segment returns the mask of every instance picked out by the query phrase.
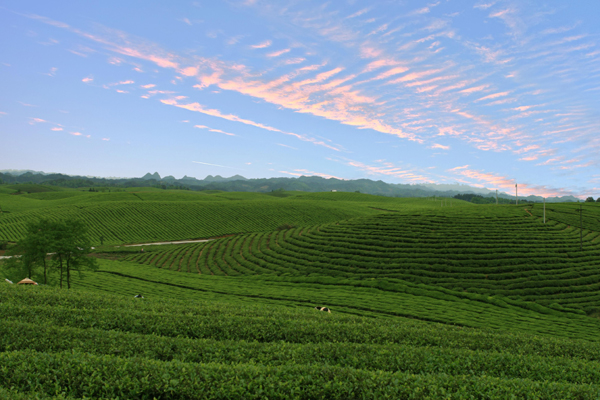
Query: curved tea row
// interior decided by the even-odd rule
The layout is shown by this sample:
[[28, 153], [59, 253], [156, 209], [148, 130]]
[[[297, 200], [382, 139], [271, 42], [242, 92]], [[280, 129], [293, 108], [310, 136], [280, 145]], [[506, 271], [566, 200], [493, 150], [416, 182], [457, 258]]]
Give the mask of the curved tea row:
[[380, 278], [437, 286], [452, 290], [502, 296], [549, 305], [554, 303], [571, 308], [582, 308], [589, 312], [600, 308], [600, 232], [584, 231], [581, 251], [579, 229], [551, 221], [544, 225], [536, 218], [516, 209], [512, 212], [471, 215], [410, 215], [391, 213], [317, 226], [242, 235], [178, 248], [173, 250], [130, 257], [133, 261], [172, 270], [215, 275], [268, 274], [305, 276], [313, 274], [363, 279]]

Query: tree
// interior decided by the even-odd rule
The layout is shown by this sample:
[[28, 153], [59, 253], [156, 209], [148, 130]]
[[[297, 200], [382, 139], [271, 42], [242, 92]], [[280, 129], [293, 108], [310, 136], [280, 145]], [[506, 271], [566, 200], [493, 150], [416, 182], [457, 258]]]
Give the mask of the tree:
[[600, 204], [600, 197], [598, 197], [596, 201], [597, 202], [599, 202]]
[[67, 288], [70, 289], [71, 285], [71, 271], [85, 269], [95, 270], [98, 266], [95, 258], [87, 257], [91, 250], [91, 243], [88, 234], [86, 225], [82, 221], [76, 220], [70, 220], [62, 222], [58, 225], [54, 237], [55, 238], [53, 259], [55, 267], [59, 268], [60, 276], [60, 287], [63, 288], [63, 282], [64, 272], [66, 272]]
[[24, 238], [19, 241], [7, 254], [13, 258], [8, 259], [6, 265], [8, 269], [12, 269], [21, 275], [26, 274], [29, 279], [33, 277], [36, 269], [43, 268], [43, 274], [44, 284], [47, 284], [47, 275], [48, 269], [47, 260], [47, 254], [53, 251], [53, 233], [56, 229], [57, 224], [47, 219], [41, 219], [35, 222], [31, 222], [26, 225], [26, 233]]
[[[48, 284], [48, 274], [51, 265], [60, 275], [60, 287], [63, 287], [64, 276], [66, 271], [67, 288], [71, 288], [71, 272], [75, 270], [88, 269], [97, 269], [96, 259], [87, 256], [91, 250], [91, 243], [87, 233], [87, 228], [84, 223], [78, 220], [70, 220], [58, 222], [45, 219], [41, 219], [27, 225], [25, 237], [18, 242], [8, 253], [14, 257], [7, 259], [6, 266], [9, 270], [13, 270], [15, 275], [21, 279], [25, 273], [31, 279], [41, 268], [43, 272], [43, 283]], [[51, 255], [52, 265], [48, 264], [47, 257]]]
[[594, 202], [593, 196], [592, 198], [591, 196], [589, 197], [584, 201], [587, 202]]

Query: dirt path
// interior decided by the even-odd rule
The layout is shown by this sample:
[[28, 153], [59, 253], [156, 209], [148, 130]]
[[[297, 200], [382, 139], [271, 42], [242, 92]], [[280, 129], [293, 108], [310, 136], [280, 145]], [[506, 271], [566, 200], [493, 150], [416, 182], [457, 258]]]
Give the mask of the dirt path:
[[[181, 241], [161, 242], [147, 243], [141, 244], [137, 244], [123, 245], [122, 247], [135, 247], [144, 246], [159, 245], [178, 244], [182, 244], [197, 243], [206, 242], [214, 240], [215, 239], [204, 239], [200, 240], [189, 240]], [[122, 246], [114, 246], [116, 247], [120, 247]]]
[[[196, 243], [207, 242], [214, 240], [215, 239], [203, 239], [201, 240], [191, 240], [179, 241], [163, 242], [159, 242], [139, 244], [134, 244], [119, 246], [114, 246], [117, 247], [136, 247], [156, 245], [182, 244]], [[0, 256], [0, 260], [5, 259], [12, 258], [12, 256]], [[50, 253], [47, 255], [51, 255], [55, 253]], [[91, 248], [94, 249], [94, 247]]]

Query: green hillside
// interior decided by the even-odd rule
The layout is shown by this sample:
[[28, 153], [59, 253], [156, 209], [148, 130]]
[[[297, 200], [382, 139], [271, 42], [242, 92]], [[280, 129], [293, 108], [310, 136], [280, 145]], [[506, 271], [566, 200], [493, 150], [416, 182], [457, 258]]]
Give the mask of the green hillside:
[[[94, 244], [103, 236], [105, 245], [95, 248], [100, 270], [72, 275], [73, 292], [53, 289], [58, 274], [50, 272], [50, 286], [24, 287], [0, 283], [0, 397], [19, 399], [29, 395], [39, 398], [196, 398], [200, 390], [209, 398], [556, 398], [598, 399], [600, 343], [600, 205], [584, 204], [581, 216], [575, 204], [554, 204], [546, 208], [547, 224], [542, 223], [543, 205], [479, 205], [451, 199], [402, 199], [343, 192], [284, 192], [258, 193], [169, 191], [156, 189], [103, 192], [69, 190], [15, 195], [0, 192], [0, 240], [19, 240], [27, 223], [44, 216], [55, 220], [78, 218], [87, 223]], [[216, 237], [203, 243], [126, 247], [122, 244]], [[0, 278], [23, 279], [0, 265]], [[316, 312], [315, 306], [328, 306], [333, 313]], [[577, 225], [583, 218], [583, 232]]]
[[220, 301], [226, 299], [233, 302], [270, 304], [294, 307], [329, 306], [337, 313], [367, 316], [387, 319], [405, 317], [454, 325], [502, 330], [516, 330], [540, 335], [584, 339], [594, 341], [599, 340], [600, 320], [586, 316], [582, 311], [557, 309], [530, 302], [526, 302], [468, 292], [459, 292], [428, 285], [382, 279], [360, 279], [312, 275], [307, 277], [267, 275], [251, 276], [223, 276], [179, 273], [122, 261], [100, 260], [100, 271], [74, 278], [74, 287], [95, 291], [132, 296], [140, 293], [149, 298], [172, 298], [192, 301], [200, 299]]
[[274, 399], [445, 398], [530, 398], [593, 399], [600, 396], [600, 345], [586, 341], [447, 326], [402, 318], [380, 319], [322, 313], [308, 307], [301, 309], [229, 302], [138, 299], [37, 287], [26, 288], [0, 284], [0, 394], [7, 398], [20, 399], [29, 394], [37, 397], [171, 399], [218, 398]]
[[[367, 195], [358, 195], [348, 201], [343, 193], [331, 193], [332, 201], [301, 197], [297, 191], [285, 197], [280, 197], [257, 193], [210, 193], [179, 191], [155, 191], [134, 192], [84, 192], [72, 191], [37, 193], [29, 195], [18, 195], [0, 194], [0, 206], [4, 212], [0, 214], [0, 240], [15, 241], [22, 237], [26, 223], [42, 217], [60, 219], [77, 218], [87, 222], [94, 243], [99, 244], [102, 236], [106, 244], [134, 243], [152, 241], [194, 239], [241, 233], [273, 230], [283, 224], [302, 226], [338, 221], [356, 217], [381, 213], [376, 205], [393, 203], [395, 207], [412, 207], [411, 202], [403, 202], [399, 199]], [[426, 203], [425, 207], [433, 207], [433, 203]]]
[[[565, 307], [593, 313], [600, 310], [600, 232], [587, 230], [581, 235], [576, 228], [551, 220], [545, 225], [522, 208], [511, 206], [414, 210], [411, 214], [395, 212], [326, 224], [280, 231], [254, 233], [219, 239], [212, 242], [181, 246], [166, 250], [159, 248], [146, 253], [129, 256], [128, 260], [165, 269], [211, 275], [242, 275], [269, 274], [297, 276], [325, 275], [342, 279], [386, 279], [390, 287], [407, 283], [423, 284], [455, 291], [505, 297], [515, 300], [535, 302], [558, 309]], [[580, 238], [584, 247], [580, 251]]]

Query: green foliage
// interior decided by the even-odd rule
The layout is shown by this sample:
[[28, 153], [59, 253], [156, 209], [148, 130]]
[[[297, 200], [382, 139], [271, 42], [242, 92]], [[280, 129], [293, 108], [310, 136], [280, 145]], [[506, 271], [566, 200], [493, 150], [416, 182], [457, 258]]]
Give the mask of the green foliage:
[[[71, 283], [71, 272], [75, 270], [88, 269], [93, 270], [97, 268], [96, 259], [88, 257], [91, 248], [86, 225], [80, 220], [53, 221], [48, 219], [41, 219], [37, 221], [28, 223], [26, 227], [26, 235], [7, 253], [11, 257], [3, 264], [6, 270], [12, 271], [12, 275], [21, 279], [25, 277], [36, 279], [41, 278], [44, 284], [48, 284], [48, 272], [54, 269], [60, 274], [60, 286], [63, 286], [63, 272], [66, 272], [66, 281], [69, 288]], [[52, 261], [51, 266], [48, 260], [49, 256]]]
[[[100, 245], [100, 236], [105, 237], [104, 244], [139, 243], [157, 241], [205, 238], [237, 233], [273, 230], [285, 223], [296, 226], [303, 226], [336, 221], [360, 216], [376, 214], [382, 212], [369, 207], [370, 203], [364, 203], [345, 200], [322, 202], [295, 197], [279, 198], [262, 194], [248, 193], [217, 194], [210, 195], [187, 191], [123, 192], [113, 193], [77, 192], [42, 193], [20, 197], [19, 201], [5, 200], [17, 196], [0, 195], [3, 207], [12, 213], [0, 214], [0, 240], [18, 240], [24, 236], [26, 223], [42, 216], [52, 220], [79, 219], [87, 223], [92, 243]], [[387, 199], [402, 207], [402, 201]]]
[[43, 287], [28, 288], [0, 285], [0, 394], [9, 399], [38, 398], [169, 398], [173, 399], [214, 398], [415, 398], [533, 398], [594, 399], [600, 395], [600, 343], [454, 327], [405, 319], [388, 320], [320, 313], [313, 310], [231, 303], [138, 299], [73, 291], [63, 292]]
[[[339, 286], [344, 279], [361, 280], [363, 285], [376, 278], [380, 290], [403, 290], [407, 283], [432, 287], [458, 295], [494, 296], [494, 302], [501, 304], [506, 301], [535, 302], [544, 308], [546, 313], [565, 312], [585, 314], [600, 308], [600, 273], [597, 268], [600, 258], [600, 232], [585, 232], [583, 236], [583, 251], [579, 251], [579, 232], [551, 219], [546, 225], [517, 207], [491, 206], [479, 209], [448, 208], [436, 215], [430, 210], [413, 215], [403, 212], [391, 213], [310, 227], [300, 227], [284, 231], [262, 232], [220, 239], [206, 244], [198, 244], [163, 250], [152, 256], [130, 256], [129, 260], [166, 269], [214, 275], [290, 275], [302, 278], [316, 273], [315, 284], [332, 281]], [[588, 211], [588, 224], [600, 215], [600, 208]], [[524, 307], [537, 310], [535, 303]], [[552, 303], [561, 306], [548, 308]]]

